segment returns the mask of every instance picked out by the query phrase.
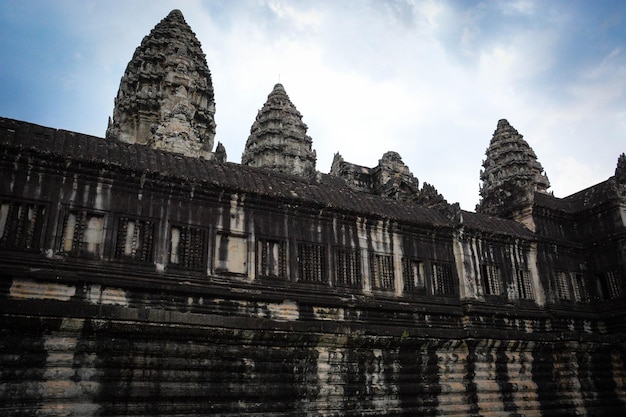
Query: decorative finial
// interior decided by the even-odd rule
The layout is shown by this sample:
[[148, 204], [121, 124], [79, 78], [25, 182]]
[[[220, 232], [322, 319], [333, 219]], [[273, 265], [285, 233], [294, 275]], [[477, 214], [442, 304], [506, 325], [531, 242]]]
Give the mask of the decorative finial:
[[615, 174], [615, 178], [618, 183], [622, 184], [626, 184], [626, 153], [622, 153], [618, 158], [617, 167], [616, 165]]

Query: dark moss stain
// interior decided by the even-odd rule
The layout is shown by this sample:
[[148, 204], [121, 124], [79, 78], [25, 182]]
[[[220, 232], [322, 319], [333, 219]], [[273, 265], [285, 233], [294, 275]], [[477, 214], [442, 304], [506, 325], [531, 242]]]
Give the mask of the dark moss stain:
[[61, 320], [49, 320], [32, 318], [14, 317], [8, 318], [4, 316], [0, 322], [0, 371], [0, 383], [3, 393], [0, 403], [0, 414], [10, 411], [11, 415], [24, 417], [36, 415], [38, 410], [46, 399], [38, 386], [44, 381], [45, 366], [48, 355], [45, 346], [46, 335], [59, 328]]
[[314, 349], [318, 339], [314, 336], [275, 332], [260, 333], [213, 329], [182, 329], [176, 330], [155, 326], [120, 325], [95, 328], [88, 324], [83, 336], [98, 358], [97, 366], [101, 375], [100, 403], [102, 415], [168, 415], [191, 414], [200, 415], [230, 413], [241, 415], [249, 413], [299, 413], [316, 395], [316, 355]]
[[468, 350], [467, 363], [467, 369], [466, 378], [464, 382], [466, 387], [466, 400], [469, 405], [469, 412], [471, 416], [475, 416], [480, 415], [480, 409], [477, 391], [478, 389], [477, 385], [475, 381], [476, 375], [476, 365], [477, 359], [476, 350], [480, 341], [472, 340], [471, 339], [466, 341]]
[[395, 383], [398, 387], [398, 393], [402, 411], [402, 416], [437, 416], [439, 402], [438, 397], [441, 391], [440, 383], [438, 374], [439, 370], [438, 359], [436, 352], [438, 343], [432, 341], [407, 338], [400, 342], [397, 359], [399, 364], [399, 370]]
[[[618, 387], [615, 381], [614, 368], [614, 360], [623, 362], [626, 358], [625, 351], [623, 347], [604, 345], [591, 347], [589, 350], [578, 352], [579, 374], [583, 396], [586, 411], [588, 416], [611, 416], [626, 415], [626, 405], [623, 401], [619, 399], [616, 393], [622, 387]], [[600, 395], [594, 395], [590, 393], [597, 393]]]
[[518, 408], [514, 402], [513, 393], [515, 388], [510, 381], [508, 366], [509, 361], [507, 353], [510, 352], [509, 346], [506, 342], [500, 341], [495, 353], [496, 380], [500, 388], [501, 396], [504, 407], [504, 411], [508, 412], [510, 416], [518, 416]]

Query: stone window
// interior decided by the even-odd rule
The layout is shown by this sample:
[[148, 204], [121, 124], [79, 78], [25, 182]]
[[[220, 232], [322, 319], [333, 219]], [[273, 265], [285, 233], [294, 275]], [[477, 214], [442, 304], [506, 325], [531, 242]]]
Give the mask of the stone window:
[[454, 289], [452, 267], [449, 263], [432, 263], [432, 278], [433, 280], [432, 285], [434, 295], [454, 295]]
[[170, 231], [170, 250], [169, 259], [170, 265], [197, 270], [202, 270], [205, 266], [205, 251], [206, 234], [204, 229], [187, 226], [172, 225]]
[[408, 258], [402, 258], [404, 292], [426, 292], [424, 276], [423, 262]]
[[104, 224], [105, 218], [103, 214], [91, 212], [86, 210], [71, 210], [66, 213], [64, 220], [61, 251], [70, 254], [78, 256], [92, 256], [101, 257], [104, 241]]
[[586, 283], [582, 274], [557, 271], [554, 276], [555, 280], [555, 291], [557, 299], [562, 300], [566, 300], [578, 302], [588, 302], [590, 298]]
[[215, 272], [239, 275], [248, 275], [248, 241], [246, 236], [235, 235], [225, 232], [218, 232], [216, 238], [216, 246], [214, 262]]
[[609, 300], [621, 298], [623, 295], [623, 291], [618, 278], [618, 274], [614, 271], [607, 271], [597, 275], [600, 298], [604, 300]]
[[394, 289], [394, 270], [393, 257], [389, 255], [371, 253], [370, 268], [372, 283], [373, 287], [377, 289], [392, 290]]
[[556, 297], [561, 300], [572, 300], [572, 296], [569, 283], [569, 273], [561, 271], [557, 271], [555, 274], [555, 289]]
[[44, 205], [15, 202], [0, 202], [0, 248], [6, 249], [23, 250], [37, 250], [39, 249], [43, 228], [45, 209]]
[[265, 277], [275, 277], [286, 278], [286, 244], [284, 241], [264, 239], [259, 239], [257, 243], [257, 261], [258, 275]]
[[530, 275], [530, 271], [523, 269], [517, 269], [515, 272], [517, 298], [522, 299], [527, 299], [531, 300], [534, 299], [534, 293]]
[[299, 243], [297, 247], [298, 255], [298, 265], [299, 279], [306, 282], [327, 283], [326, 262], [326, 247], [323, 245], [307, 243]]
[[497, 296], [501, 295], [501, 280], [500, 267], [493, 265], [482, 265], [481, 271], [482, 275], [483, 286], [485, 295], [493, 295]]
[[589, 291], [588, 293], [586, 282], [583, 275], [581, 273], [577, 273], [572, 275], [572, 284], [574, 300], [577, 302], [589, 302], [590, 300]]
[[126, 217], [122, 217], [119, 219], [114, 257], [118, 259], [128, 260], [146, 263], [151, 263], [153, 259], [154, 236], [155, 222], [150, 220], [143, 220]]
[[361, 271], [361, 256], [360, 251], [346, 248], [336, 248], [335, 255], [336, 285], [360, 288], [362, 284]]

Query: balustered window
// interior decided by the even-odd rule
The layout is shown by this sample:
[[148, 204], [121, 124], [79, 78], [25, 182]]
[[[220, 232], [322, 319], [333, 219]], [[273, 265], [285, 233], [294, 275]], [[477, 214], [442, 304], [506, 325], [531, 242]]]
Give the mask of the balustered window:
[[336, 285], [341, 286], [345, 286], [359, 288], [362, 286], [361, 268], [361, 256], [360, 251], [347, 248], [335, 248], [335, 259]]
[[409, 293], [416, 292], [425, 292], [425, 284], [423, 262], [408, 258], [402, 258], [404, 291]]
[[493, 265], [483, 265], [481, 269], [482, 269], [482, 278], [485, 295], [494, 295], [498, 296], [501, 295], [501, 280], [500, 267]]
[[452, 267], [449, 263], [432, 263], [432, 280], [433, 294], [438, 295], [454, 295], [454, 289]]
[[557, 299], [578, 302], [590, 302], [590, 297], [586, 282], [582, 273], [573, 273], [561, 271], [556, 271], [554, 275], [555, 293]]
[[92, 212], [85, 210], [70, 210], [66, 212], [64, 221], [61, 251], [72, 255], [81, 256], [92, 256], [101, 257], [104, 241], [104, 228], [105, 218], [103, 214]]
[[561, 300], [571, 300], [573, 299], [569, 281], [569, 273], [561, 271], [557, 271], [555, 274], [555, 287], [556, 297]]
[[326, 247], [323, 245], [308, 243], [299, 243], [297, 247], [298, 255], [298, 266], [299, 278], [301, 281], [318, 283], [327, 283], [326, 260]]
[[515, 277], [516, 281], [515, 280], [517, 296], [520, 299], [527, 299], [531, 300], [534, 299], [534, 293], [530, 273], [530, 271], [523, 269], [517, 269]]
[[206, 240], [206, 234], [204, 229], [194, 227], [178, 225], [172, 225], [170, 231], [170, 250], [169, 259], [171, 265], [194, 270], [202, 270], [205, 266]]
[[571, 274], [567, 272], [561, 271], [557, 271], [554, 275], [554, 285], [556, 294], [556, 298], [560, 300], [575, 301], [580, 301], [576, 299], [580, 297], [580, 291], [578, 287], [572, 281]]
[[258, 274], [263, 277], [286, 278], [286, 244], [284, 241], [265, 239], [259, 239], [257, 243], [257, 262]]
[[115, 252], [115, 258], [120, 259], [148, 263], [153, 262], [154, 236], [155, 222], [151, 220], [143, 220], [126, 217], [120, 217], [118, 225]]
[[372, 283], [373, 287], [377, 289], [389, 290], [393, 290], [395, 286], [394, 279], [394, 268], [393, 257], [390, 255], [371, 253], [370, 268]]
[[44, 218], [46, 209], [44, 205], [18, 202], [0, 202], [0, 248], [4, 249], [21, 250], [38, 250], [40, 246], [43, 230]]
[[585, 303], [590, 301], [590, 297], [589, 292], [587, 288], [587, 284], [582, 273], [577, 273], [572, 275], [572, 283], [574, 300], [578, 302], [585, 302]]
[[597, 275], [598, 282], [601, 298], [605, 300], [609, 300], [621, 298], [623, 297], [623, 289], [618, 278], [618, 273], [615, 271], [607, 271]]

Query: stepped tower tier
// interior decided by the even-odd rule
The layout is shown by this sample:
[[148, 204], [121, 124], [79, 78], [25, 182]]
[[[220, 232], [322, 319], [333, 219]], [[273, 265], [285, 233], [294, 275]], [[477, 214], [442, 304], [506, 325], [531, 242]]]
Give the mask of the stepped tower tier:
[[179, 10], [173, 10], [144, 38], [132, 57], [121, 80], [119, 90], [116, 98], [112, 121], [110, 120], [106, 135], [109, 139], [116, 139], [124, 142], [144, 144], [154, 148], [196, 157], [210, 158], [215, 134], [214, 115], [215, 111], [214, 94], [210, 72], [200, 43]]
[[501, 119], [498, 124], [486, 153], [486, 158], [483, 163], [484, 171], [481, 171], [480, 178], [482, 182], [480, 193], [481, 199], [476, 208], [477, 212], [508, 218], [517, 218], [521, 213], [532, 205], [535, 192], [547, 193], [547, 190], [550, 186], [549, 181], [537, 159], [536, 154], [518, 131], [509, 124], [507, 120]]
[[313, 178], [316, 172], [316, 154], [312, 147], [312, 140], [307, 134], [307, 126], [302, 121], [302, 116], [290, 100], [282, 84], [275, 85], [262, 109], [258, 113], [256, 119], [251, 128], [242, 157], [242, 164], [269, 169], [274, 171], [296, 175], [309, 179]]

